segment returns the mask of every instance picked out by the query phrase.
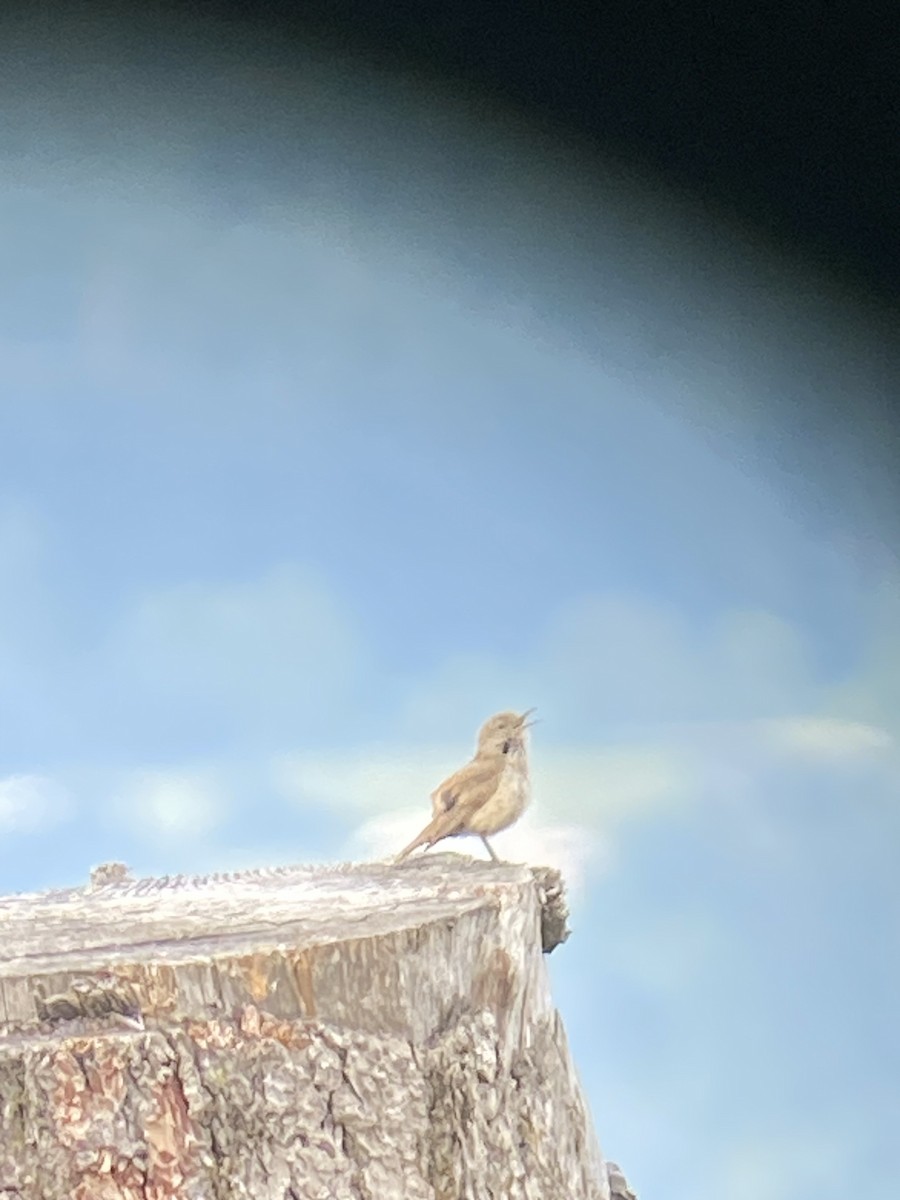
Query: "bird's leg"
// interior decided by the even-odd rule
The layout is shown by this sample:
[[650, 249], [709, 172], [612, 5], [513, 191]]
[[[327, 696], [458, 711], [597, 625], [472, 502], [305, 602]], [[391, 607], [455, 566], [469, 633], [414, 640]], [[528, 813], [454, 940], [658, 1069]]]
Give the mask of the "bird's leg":
[[487, 839], [484, 835], [480, 835], [482, 841], [485, 847], [488, 851], [493, 861], [497, 863], [501, 861], [495, 853]]

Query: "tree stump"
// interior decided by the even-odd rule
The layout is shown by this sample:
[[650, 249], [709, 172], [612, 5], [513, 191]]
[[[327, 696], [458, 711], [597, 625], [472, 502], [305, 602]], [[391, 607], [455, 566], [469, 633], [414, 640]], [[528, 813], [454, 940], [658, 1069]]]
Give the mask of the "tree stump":
[[596, 1145], [558, 1015], [552, 1006], [543, 954], [565, 936], [565, 907], [557, 874], [436, 853], [403, 864], [300, 867], [214, 876], [132, 880], [117, 863], [96, 869], [87, 888], [0, 898], [0, 1200], [464, 1200], [609, 1200], [610, 1175]]

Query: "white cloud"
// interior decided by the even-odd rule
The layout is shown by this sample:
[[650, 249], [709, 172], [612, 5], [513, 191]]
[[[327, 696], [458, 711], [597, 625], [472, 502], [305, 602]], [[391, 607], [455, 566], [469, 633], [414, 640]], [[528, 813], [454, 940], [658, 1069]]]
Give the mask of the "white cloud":
[[[555, 867], [562, 871], [570, 894], [581, 892], [589, 863], [593, 873], [606, 862], [607, 848], [596, 834], [581, 827], [550, 822], [534, 811], [529, 811], [514, 826], [490, 839], [496, 854], [504, 861]], [[355, 832], [348, 845], [348, 857], [355, 859], [388, 859], [394, 857], [423, 827], [431, 816], [428, 801], [417, 809], [394, 810], [369, 818]], [[477, 837], [446, 839], [431, 852], [451, 852], [487, 859], [487, 852]]]
[[618, 739], [623, 729], [633, 732], [635, 742], [648, 742], [647, 734], [679, 723], [764, 720], [818, 709], [819, 694], [814, 685], [804, 636], [789, 622], [760, 610], [726, 610], [702, 625], [690, 621], [677, 605], [651, 601], [645, 596], [608, 591], [576, 596], [555, 611], [530, 643], [506, 657], [457, 653], [445, 661], [432, 676], [412, 685], [398, 714], [398, 730], [412, 737], [469, 736], [492, 710], [536, 706], [555, 742], [595, 747]]
[[655, 744], [649, 742], [584, 750], [553, 746], [533, 752], [533, 774], [535, 793], [543, 807], [585, 826], [613, 824], [676, 808], [690, 802], [696, 786], [696, 769], [687, 755], [677, 746]]
[[[735, 1200], [794, 1200], [799, 1196], [828, 1196], [838, 1193], [837, 1181], [846, 1178], [848, 1163], [855, 1157], [854, 1149], [865, 1140], [857, 1135], [856, 1122], [852, 1117], [843, 1139], [837, 1139], [826, 1132], [804, 1128], [802, 1121], [795, 1122], [792, 1128], [780, 1135], [768, 1129], [756, 1139], [733, 1142], [722, 1151], [713, 1165], [718, 1184], [716, 1194]], [[865, 1151], [856, 1161], [864, 1161]]]
[[890, 748], [894, 743], [893, 737], [885, 730], [873, 725], [831, 717], [799, 716], [760, 723], [768, 744], [777, 749], [816, 762], [828, 763], [854, 761], [867, 758], [873, 754]]
[[179, 770], [141, 771], [122, 782], [116, 790], [112, 804], [113, 813], [119, 822], [128, 825], [138, 833], [162, 841], [204, 836], [209, 833], [221, 823], [229, 807], [228, 797], [209, 774]]
[[624, 722], [643, 723], [774, 716], [806, 705], [812, 692], [803, 639], [790, 624], [766, 612], [730, 609], [703, 627], [693, 628], [678, 606], [650, 601], [643, 596], [600, 593], [577, 597], [555, 614], [531, 661], [532, 689], [541, 707], [548, 696], [567, 727], [584, 736], [600, 727]]
[[[594, 870], [612, 855], [611, 833], [619, 823], [688, 803], [693, 791], [689, 762], [672, 750], [639, 746], [595, 751], [532, 748], [534, 803], [520, 821], [497, 837], [495, 849], [502, 858], [560, 867], [572, 887], [577, 888], [590, 861]], [[322, 805], [363, 819], [348, 847], [350, 857], [388, 857], [396, 853], [426, 824], [431, 812], [430, 792], [471, 753], [468, 745], [446, 750], [416, 747], [413, 742], [401, 747], [327, 756], [294, 754], [275, 760], [271, 771], [277, 789], [290, 802], [302, 807]], [[482, 856], [485, 852], [477, 838], [448, 841], [442, 848]]]
[[122, 619], [105, 647], [109, 679], [131, 692], [137, 705], [147, 706], [162, 719], [171, 721], [174, 713], [186, 728], [212, 729], [230, 736], [261, 735], [277, 739], [307, 728], [319, 733], [332, 728], [367, 670], [367, 656], [348, 613], [317, 575], [287, 563], [253, 580], [222, 583], [190, 583], [150, 593]]
[[436, 785], [454, 769], [453, 752], [426, 747], [417, 748], [414, 744], [389, 750], [381, 748], [328, 755], [316, 754], [294, 754], [277, 758], [272, 765], [272, 777], [277, 790], [289, 801], [299, 804], [325, 804], [348, 812], [361, 811], [384, 812], [399, 805], [425, 802]]
[[[598, 818], [616, 822], [682, 804], [690, 799], [696, 778], [688, 757], [672, 746], [638, 745], [590, 750], [544, 747], [531, 748], [533, 786], [536, 803], [541, 811], [583, 826], [596, 825]], [[385, 813], [409, 807], [428, 812], [430, 794], [439, 783], [469, 757], [472, 748], [464, 744], [444, 751], [410, 742], [402, 746], [327, 755], [294, 754], [274, 760], [271, 771], [277, 789], [289, 801], [299, 805], [326, 804], [349, 813]]]
[[519, 659], [512, 661], [476, 654], [453, 654], [446, 657], [434, 675], [414, 681], [408, 689], [398, 713], [397, 724], [399, 732], [414, 741], [452, 738], [469, 739], [474, 745], [476, 728], [492, 713], [508, 709], [522, 710], [537, 704], [535, 685], [539, 683], [530, 664]]
[[58, 782], [44, 776], [29, 774], [11, 776], [0, 780], [0, 830], [12, 833], [30, 833], [40, 831], [59, 823], [66, 817], [69, 807], [68, 795]]

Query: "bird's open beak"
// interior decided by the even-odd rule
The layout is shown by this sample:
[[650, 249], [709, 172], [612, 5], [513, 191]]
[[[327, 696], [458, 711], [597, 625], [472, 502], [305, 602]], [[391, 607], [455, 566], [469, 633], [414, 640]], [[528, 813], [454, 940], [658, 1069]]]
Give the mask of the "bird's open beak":
[[519, 723], [522, 728], [528, 728], [537, 722], [535, 721], [527, 721], [527, 718], [536, 710], [535, 706], [525, 711], [519, 718]]

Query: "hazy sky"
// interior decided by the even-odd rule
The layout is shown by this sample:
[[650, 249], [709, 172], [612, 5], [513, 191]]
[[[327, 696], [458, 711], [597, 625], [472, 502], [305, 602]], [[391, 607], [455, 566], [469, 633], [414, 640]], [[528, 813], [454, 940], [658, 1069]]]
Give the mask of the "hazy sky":
[[0, 194], [0, 888], [15, 890], [85, 882], [91, 865], [114, 856], [147, 873], [390, 853], [424, 821], [429, 788], [470, 752], [477, 725], [496, 708], [537, 706], [534, 813], [496, 843], [506, 856], [562, 863], [573, 887], [573, 937], [549, 965], [604, 1148], [646, 1200], [842, 1200], [855, 1177], [881, 1196], [900, 1183], [892, 1145], [900, 1115], [900, 1040], [897, 1035], [900, 806], [900, 574], [890, 433], [877, 420], [900, 375], [887, 322], [696, 205], [494, 112], [423, 85], [311, 59], [301, 74], [270, 46], [178, 56], [175, 30], [169, 50], [138, 66], [122, 41], [100, 45], [92, 62], [35, 74], [25, 53], [4, 76]]

